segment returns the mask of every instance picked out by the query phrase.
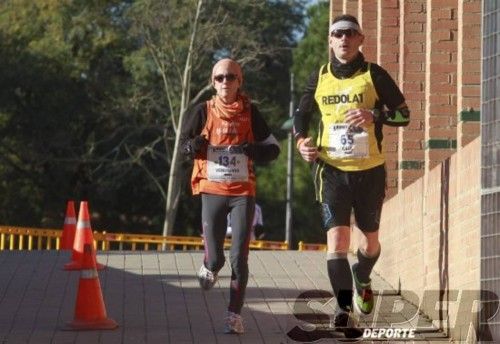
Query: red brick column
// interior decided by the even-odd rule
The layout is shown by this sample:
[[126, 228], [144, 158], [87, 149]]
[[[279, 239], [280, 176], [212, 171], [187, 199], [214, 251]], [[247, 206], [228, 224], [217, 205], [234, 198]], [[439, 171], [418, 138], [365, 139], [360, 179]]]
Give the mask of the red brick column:
[[[332, 22], [335, 17], [344, 13], [344, 1], [334, 0], [330, 0], [330, 23]], [[333, 53], [331, 49], [329, 49], [329, 55], [330, 59]]]
[[476, 138], [480, 133], [480, 93], [481, 71], [481, 6], [482, 1], [478, 0], [470, 1], [459, 1], [458, 8], [458, 41], [457, 70], [457, 112], [458, 116], [457, 133], [457, 149], [460, 149]]
[[[378, 15], [377, 30], [378, 34], [377, 43], [378, 48], [377, 53], [377, 63], [387, 70], [394, 80], [398, 83], [399, 77], [399, 40], [400, 32], [399, 28], [400, 22], [399, 4], [398, 0], [378, 0]], [[387, 184], [388, 188], [387, 195], [387, 199], [397, 193], [398, 181], [398, 128], [384, 127], [384, 142], [387, 171]]]
[[330, 0], [330, 23], [332, 22], [335, 17], [344, 13], [344, 1], [334, 0]]
[[356, 16], [358, 16], [359, 6], [359, 1], [357, 0], [344, 0], [344, 13]]
[[399, 141], [399, 191], [424, 175], [424, 163], [425, 157], [424, 152], [425, 96], [424, 92], [425, 86], [425, 46], [426, 0], [401, 0], [401, 19], [402, 25], [401, 29], [400, 54], [400, 85], [411, 113], [411, 121], [408, 127], [400, 130]]
[[377, 2], [372, 0], [361, 0], [359, 12], [358, 19], [362, 28], [365, 38], [362, 47], [362, 51], [365, 57], [369, 61], [377, 61], [377, 53], [378, 49], [377, 44], [378, 26], [377, 28], [378, 7]]
[[426, 170], [428, 171], [455, 152], [456, 144], [456, 98], [457, 88], [456, 84], [457, 70], [457, 11], [458, 5], [456, 0], [427, 0], [426, 47], [426, 119], [425, 123], [426, 157]]

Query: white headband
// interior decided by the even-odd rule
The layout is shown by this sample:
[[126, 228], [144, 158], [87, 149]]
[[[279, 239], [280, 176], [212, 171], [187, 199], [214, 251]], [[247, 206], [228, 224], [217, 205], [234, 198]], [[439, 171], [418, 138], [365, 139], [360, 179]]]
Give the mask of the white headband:
[[343, 20], [336, 22], [331, 25], [329, 31], [330, 35], [333, 31], [338, 30], [352, 29], [360, 33], [361, 33], [361, 30], [359, 25], [353, 22], [346, 20]]

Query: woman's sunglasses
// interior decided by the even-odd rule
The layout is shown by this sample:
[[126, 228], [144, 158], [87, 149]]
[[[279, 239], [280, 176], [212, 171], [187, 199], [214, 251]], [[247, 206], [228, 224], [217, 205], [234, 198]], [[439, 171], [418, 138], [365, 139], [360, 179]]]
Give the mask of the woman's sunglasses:
[[358, 33], [356, 30], [350, 29], [338, 29], [340, 30], [335, 30], [331, 32], [331, 35], [335, 37], [336, 38], [341, 38], [345, 35], [347, 37], [351, 37], [357, 34]]
[[216, 75], [214, 78], [214, 80], [220, 83], [224, 81], [225, 78], [229, 83], [235, 80], [236, 80], [237, 76], [234, 74], [224, 74], [226, 75], [221, 74], [220, 75]]

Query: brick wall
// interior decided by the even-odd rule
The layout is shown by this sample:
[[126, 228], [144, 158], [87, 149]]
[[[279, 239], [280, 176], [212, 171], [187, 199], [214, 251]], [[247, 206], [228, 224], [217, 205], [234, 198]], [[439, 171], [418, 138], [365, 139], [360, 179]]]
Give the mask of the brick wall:
[[481, 31], [481, 21], [477, 20], [481, 13], [481, 2], [477, 1], [459, 1], [457, 14], [458, 20], [458, 30], [457, 34], [458, 38], [457, 65], [457, 96], [456, 100], [458, 116], [457, 145], [457, 149], [459, 149], [475, 139], [479, 131], [480, 90], [481, 74], [481, 40], [477, 38], [477, 33]]
[[399, 84], [405, 96], [407, 104], [411, 110], [411, 122], [409, 126], [400, 130], [398, 145], [399, 150], [398, 161], [398, 191], [406, 187], [423, 175], [424, 167], [424, 141], [423, 137], [425, 122], [425, 53], [426, 49], [424, 28], [426, 19], [425, 8], [425, 0], [402, 2], [400, 13], [402, 25], [401, 30], [403, 38], [400, 47], [400, 77]]
[[[422, 178], [406, 188], [384, 204], [380, 234], [383, 253], [374, 270], [396, 288], [400, 288], [403, 296], [407, 296], [414, 303], [421, 306], [424, 312], [435, 321], [435, 325], [447, 330], [452, 338], [464, 340], [473, 335], [468, 332], [471, 322], [476, 324], [475, 319], [471, 318], [472, 308], [457, 309], [460, 304], [465, 305], [474, 298], [478, 300], [478, 292], [480, 285], [480, 182], [480, 142], [478, 138], [447, 160], [434, 167], [428, 174], [428, 178]], [[436, 312], [437, 303], [421, 304], [423, 294], [440, 290], [444, 292], [440, 298], [442, 315]], [[458, 298], [461, 302], [453, 302], [453, 298]], [[449, 298], [451, 302], [445, 302]]]
[[[439, 164], [427, 173], [427, 178], [420, 178], [385, 203], [383, 208], [380, 233], [382, 252], [381, 256], [375, 267], [376, 272], [408, 300], [421, 308], [423, 312], [433, 320], [435, 326], [442, 329], [453, 339], [471, 342], [475, 342], [477, 319], [473, 302], [480, 301], [480, 248], [481, 188], [479, 183], [481, 170], [480, 159], [481, 140], [478, 138], [448, 159]], [[360, 233], [354, 226], [350, 250], [355, 253]]]
[[[377, 43], [379, 48], [376, 62], [387, 70], [394, 80], [400, 80], [399, 72], [400, 20], [400, 15], [398, 1], [378, 1], [378, 8]], [[387, 171], [388, 198], [392, 197], [398, 190], [398, 168], [397, 164], [398, 160], [398, 137], [400, 129], [387, 126], [384, 130], [384, 143]]]
[[425, 67], [426, 71], [425, 90], [426, 99], [425, 104], [425, 143], [426, 147], [425, 154], [425, 163], [426, 169], [431, 169], [444, 159], [450, 156], [453, 152], [453, 142], [456, 142], [456, 106], [453, 106], [453, 96], [457, 94], [456, 76], [457, 70], [456, 58], [457, 42], [457, 21], [453, 11], [457, 6], [457, 0], [444, 0], [437, 6], [432, 6], [433, 0], [427, 0], [426, 9], [426, 58]]

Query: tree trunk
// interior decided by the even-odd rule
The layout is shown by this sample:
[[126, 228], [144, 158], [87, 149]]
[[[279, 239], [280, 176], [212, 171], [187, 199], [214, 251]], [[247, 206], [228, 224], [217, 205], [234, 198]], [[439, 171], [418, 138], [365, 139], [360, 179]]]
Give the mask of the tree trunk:
[[163, 236], [173, 235], [175, 221], [181, 190], [181, 176], [179, 173], [180, 164], [179, 151], [179, 146], [180, 136], [183, 125], [183, 119], [189, 102], [190, 94], [190, 87], [192, 63], [194, 42], [196, 37], [198, 22], [202, 6], [203, 0], [198, 0], [196, 12], [193, 25], [193, 30], [191, 35], [190, 44], [186, 60], [182, 83], [182, 90], [181, 103], [179, 111], [179, 116], [178, 125], [176, 133], [172, 159], [169, 175], [165, 215], [165, 219], [163, 229]]

